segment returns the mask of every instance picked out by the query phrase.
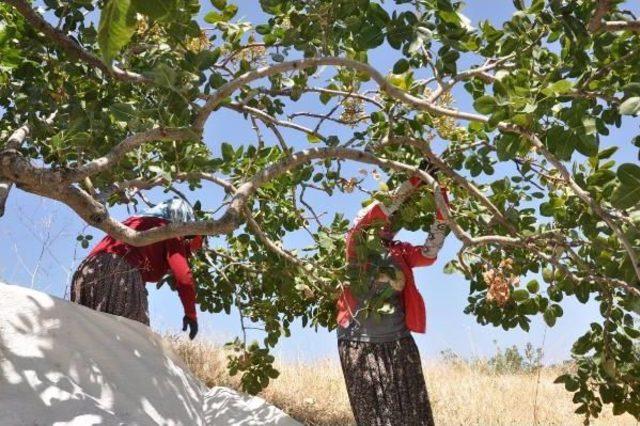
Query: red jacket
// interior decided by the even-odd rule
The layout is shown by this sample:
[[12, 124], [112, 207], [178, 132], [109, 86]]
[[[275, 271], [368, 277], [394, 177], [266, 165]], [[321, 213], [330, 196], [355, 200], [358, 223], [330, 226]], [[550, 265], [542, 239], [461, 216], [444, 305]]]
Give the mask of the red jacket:
[[[406, 327], [411, 331], [421, 333], [426, 332], [426, 309], [424, 301], [416, 286], [412, 268], [432, 265], [437, 259], [425, 257], [422, 253], [422, 247], [399, 241], [392, 241], [388, 247], [389, 253], [394, 262], [402, 271], [405, 277], [405, 285], [402, 291], [401, 299], [404, 303]], [[377, 221], [388, 222], [388, 216], [383, 205], [379, 202], [375, 202], [360, 213], [356, 219], [354, 225], [346, 235], [346, 250], [347, 262], [355, 257], [356, 234]], [[337, 322], [339, 326], [347, 327], [351, 319], [351, 312], [355, 311], [357, 303], [349, 288], [345, 288], [337, 303]], [[445, 188], [443, 186], [442, 191], [445, 201], [448, 201]], [[443, 218], [441, 212], [437, 210], [438, 220]]]
[[[191, 253], [187, 242], [182, 238], [173, 238], [141, 247], [135, 247], [116, 240], [110, 236], [105, 236], [91, 252], [89, 256], [99, 253], [112, 253], [120, 255], [130, 264], [138, 269], [146, 282], [158, 282], [170, 269], [175, 279], [177, 291], [184, 308], [185, 315], [192, 319], [196, 319], [195, 297], [195, 289], [193, 277], [187, 260]], [[141, 216], [133, 216], [124, 221], [123, 224], [135, 230], [142, 231], [165, 225], [170, 222], [162, 218]]]

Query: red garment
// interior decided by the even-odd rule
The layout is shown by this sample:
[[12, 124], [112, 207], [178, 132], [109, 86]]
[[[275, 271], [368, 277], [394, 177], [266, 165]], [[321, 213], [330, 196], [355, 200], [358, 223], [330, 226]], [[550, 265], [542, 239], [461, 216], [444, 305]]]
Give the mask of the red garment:
[[[412, 268], [432, 265], [436, 259], [423, 256], [421, 246], [414, 246], [408, 242], [392, 241], [388, 247], [389, 253], [394, 262], [402, 271], [405, 277], [405, 286], [402, 291], [401, 299], [404, 303], [406, 327], [411, 331], [421, 333], [426, 332], [426, 309], [424, 301], [416, 286]], [[383, 204], [379, 202], [374, 202], [367, 208], [363, 210], [355, 220], [354, 226], [348, 232], [346, 238], [346, 256], [348, 261], [355, 257], [356, 237], [357, 233], [376, 222], [388, 222], [388, 214]], [[337, 302], [338, 315], [337, 322], [339, 326], [347, 327], [351, 319], [351, 312], [355, 311], [357, 303], [349, 288], [345, 288]], [[446, 189], [442, 187], [442, 193], [448, 206], [448, 200]], [[443, 219], [442, 213], [437, 208], [437, 219]], [[411, 180], [412, 184], [420, 186], [419, 181]]]
[[[130, 264], [139, 270], [145, 282], [158, 282], [170, 269], [175, 279], [177, 291], [184, 308], [185, 315], [192, 319], [196, 320], [195, 295], [195, 288], [192, 273], [187, 260], [191, 253], [188, 243], [182, 238], [174, 238], [157, 242], [146, 246], [136, 247], [116, 240], [110, 236], [105, 236], [91, 252], [89, 256], [99, 253], [114, 253], [120, 255]], [[165, 225], [170, 221], [156, 217], [134, 216], [124, 220], [123, 224], [135, 230], [142, 231]]]

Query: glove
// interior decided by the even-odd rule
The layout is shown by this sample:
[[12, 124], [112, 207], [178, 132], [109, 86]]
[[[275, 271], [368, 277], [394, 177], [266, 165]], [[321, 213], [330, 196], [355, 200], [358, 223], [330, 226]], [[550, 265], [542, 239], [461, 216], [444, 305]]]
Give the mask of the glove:
[[192, 319], [184, 315], [183, 320], [183, 327], [182, 331], [185, 332], [187, 331], [187, 327], [189, 327], [189, 337], [192, 341], [194, 339], [198, 332], [198, 324], [197, 319]]
[[168, 284], [172, 291], [176, 291], [176, 286], [174, 277], [171, 275], [167, 274], [159, 281], [157, 283], [155, 288], [160, 289], [165, 283]]

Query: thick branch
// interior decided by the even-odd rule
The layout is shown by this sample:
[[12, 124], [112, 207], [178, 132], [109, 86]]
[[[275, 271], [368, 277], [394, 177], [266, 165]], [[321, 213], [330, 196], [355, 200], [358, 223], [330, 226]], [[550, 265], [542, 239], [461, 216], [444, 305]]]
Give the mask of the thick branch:
[[590, 32], [595, 33], [599, 31], [623, 31], [625, 30], [639, 32], [640, 30], [640, 21], [605, 21], [604, 16], [610, 11], [611, 5], [611, 0], [597, 0], [597, 5], [593, 16], [589, 22], [588, 28]]
[[608, 13], [610, 5], [609, 4], [610, 0], [597, 0], [597, 4], [595, 12], [588, 25], [589, 31], [594, 32], [598, 31], [602, 25], [604, 16]]
[[[5, 145], [4, 150], [17, 150], [22, 144], [28, 135], [30, 130], [28, 125], [25, 124], [12, 133], [12, 134], [8, 139]], [[9, 193], [12, 187], [12, 182], [7, 180], [0, 180], [0, 216], [1, 218], [4, 214], [6, 203]]]
[[608, 31], [627, 31], [640, 32], [640, 21], [606, 21], [601, 25], [601, 29]]
[[95, 175], [112, 167], [124, 157], [127, 153], [148, 142], [159, 141], [181, 141], [199, 137], [191, 128], [155, 128], [150, 130], [134, 134], [125, 139], [104, 156], [93, 160], [83, 165], [68, 175], [65, 181], [66, 183], [77, 182], [89, 176]]
[[[13, 155], [16, 156], [25, 139], [27, 138], [30, 132], [30, 127], [25, 122], [25, 124], [13, 132], [6, 142], [4, 148], [0, 152], [0, 153], [9, 152]], [[4, 214], [6, 203], [9, 193], [13, 185], [13, 181], [10, 179], [0, 179], [0, 216], [1, 218]], [[51, 124], [56, 116], [58, 111], [53, 111], [44, 121], [45, 124]], [[0, 163], [4, 163], [2, 160]], [[0, 155], [0, 160], [2, 156]]]

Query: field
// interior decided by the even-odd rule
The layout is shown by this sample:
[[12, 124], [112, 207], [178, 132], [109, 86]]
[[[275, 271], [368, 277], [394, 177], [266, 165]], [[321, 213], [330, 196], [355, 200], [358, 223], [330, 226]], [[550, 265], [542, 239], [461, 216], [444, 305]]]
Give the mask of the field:
[[[561, 385], [553, 384], [553, 380], [561, 373], [557, 368], [545, 368], [529, 373], [497, 373], [487, 366], [476, 363], [442, 361], [424, 362], [424, 371], [437, 425], [581, 425], [584, 419], [572, 412], [575, 408], [570, 396]], [[307, 425], [354, 425], [339, 364], [331, 359], [312, 363], [289, 363], [276, 365], [282, 374], [260, 395], [265, 399]], [[208, 386], [224, 386], [239, 388], [236, 377], [229, 377], [225, 368], [226, 357], [222, 349], [201, 341], [194, 343], [185, 340], [169, 338], [175, 348], [195, 374]], [[597, 425], [639, 425], [631, 416], [613, 416], [610, 410], [605, 408], [601, 416], [590, 424]]]

